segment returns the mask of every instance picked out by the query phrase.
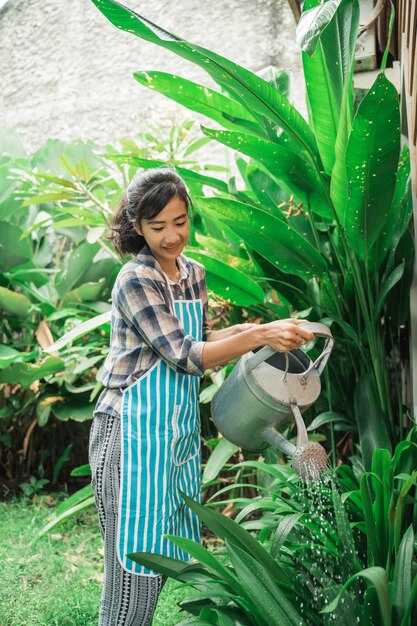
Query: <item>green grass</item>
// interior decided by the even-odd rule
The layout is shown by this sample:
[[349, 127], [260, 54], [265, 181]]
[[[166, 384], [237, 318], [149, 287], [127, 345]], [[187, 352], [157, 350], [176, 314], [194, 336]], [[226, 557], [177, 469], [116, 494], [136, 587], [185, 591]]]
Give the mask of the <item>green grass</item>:
[[[102, 555], [102, 542], [98, 527], [95, 510], [88, 511], [36, 541], [37, 534], [62, 496], [42, 496], [34, 502], [24, 499], [0, 503], [0, 608], [0, 626], [97, 626], [99, 601], [103, 574]], [[180, 614], [177, 603], [189, 593], [189, 588], [181, 587], [176, 581], [168, 580], [161, 594], [152, 626], [173, 626], [185, 617], [184, 613]]]

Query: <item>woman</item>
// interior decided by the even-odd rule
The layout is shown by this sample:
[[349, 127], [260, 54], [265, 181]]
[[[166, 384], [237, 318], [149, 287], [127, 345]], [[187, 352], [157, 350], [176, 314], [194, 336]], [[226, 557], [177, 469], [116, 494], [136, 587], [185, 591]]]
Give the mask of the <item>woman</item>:
[[195, 499], [200, 499], [201, 462], [198, 399], [199, 382], [205, 370], [227, 362], [259, 346], [269, 345], [280, 351], [288, 351], [313, 338], [311, 333], [299, 327], [305, 320], [288, 319], [265, 324], [240, 324], [216, 331], [209, 331], [207, 296], [204, 266], [181, 254], [190, 236], [190, 200], [184, 181], [170, 168], [147, 170], [135, 176], [125, 191], [113, 221], [111, 240], [121, 255], [135, 254], [119, 271], [112, 293], [112, 312], [110, 350], [104, 366], [103, 380], [105, 387], [97, 402], [90, 438], [90, 459], [93, 485], [104, 543], [104, 585], [100, 609], [100, 626], [144, 626], [150, 624], [164, 578], [131, 560], [127, 555], [137, 552], [152, 552], [186, 560], [189, 556], [163, 537], [172, 534], [199, 540], [199, 524], [196, 515], [186, 508], [179, 492], [183, 491]]

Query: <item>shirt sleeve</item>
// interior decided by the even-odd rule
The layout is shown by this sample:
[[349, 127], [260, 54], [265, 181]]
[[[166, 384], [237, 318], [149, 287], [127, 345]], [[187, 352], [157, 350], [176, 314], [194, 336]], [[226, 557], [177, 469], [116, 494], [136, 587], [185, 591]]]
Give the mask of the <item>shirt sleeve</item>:
[[130, 272], [120, 280], [119, 287], [113, 297], [113, 302], [129, 326], [133, 326], [150, 347], [176, 371], [201, 377], [204, 375], [202, 356], [204, 341], [197, 342], [192, 335], [186, 335], [180, 321], [171, 311], [156, 281], [148, 277], [140, 277]]

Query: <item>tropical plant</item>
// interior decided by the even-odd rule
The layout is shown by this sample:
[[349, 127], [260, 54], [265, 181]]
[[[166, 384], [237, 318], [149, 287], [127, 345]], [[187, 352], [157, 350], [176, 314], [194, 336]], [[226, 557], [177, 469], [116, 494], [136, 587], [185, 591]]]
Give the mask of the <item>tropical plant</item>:
[[[122, 261], [104, 238], [114, 206], [129, 173], [125, 166], [120, 167], [103, 158], [99, 148], [91, 142], [74, 141], [68, 144], [51, 139], [33, 155], [27, 155], [16, 133], [4, 128], [2, 134], [0, 173], [1, 208], [0, 261], [0, 303], [3, 321], [0, 343], [1, 424], [0, 440], [8, 484], [24, 475], [47, 472], [55, 485], [64, 463], [69, 461], [69, 453], [79, 461], [85, 461], [85, 448], [68, 446], [68, 439], [72, 439], [70, 424], [57, 427], [59, 422], [90, 421], [95, 400], [101, 388], [101, 367], [108, 350], [109, 332], [110, 292]], [[187, 121], [171, 131], [169, 150], [178, 149], [194, 123]], [[147, 132], [147, 154], [162, 148], [155, 129], [151, 128]], [[44, 353], [57, 337], [69, 333], [65, 351]], [[125, 138], [121, 142], [137, 155], [142, 153], [136, 142]], [[81, 333], [76, 329], [85, 322], [87, 327], [81, 342], [73, 343]], [[191, 153], [193, 140], [191, 133], [185, 144]], [[88, 439], [88, 423], [80, 440]]]
[[[204, 135], [238, 152], [236, 162], [245, 186], [241, 191], [233, 183], [226, 191], [211, 181], [215, 197], [193, 197], [199, 215], [197, 241], [216, 254], [235, 256], [242, 246], [259, 273], [275, 292], [276, 301], [262, 306], [265, 318], [281, 316], [286, 308], [309, 312], [309, 318], [331, 324], [338, 344], [326, 385], [326, 410], [332, 430], [338, 413], [343, 423], [357, 426], [364, 463], [369, 470], [374, 447], [389, 449], [401, 437], [405, 416], [401, 395], [400, 327], [408, 321], [408, 292], [415, 249], [408, 227], [411, 214], [408, 148], [400, 149], [400, 115], [397, 90], [384, 74], [387, 53], [374, 83], [356, 107], [353, 96], [353, 63], [359, 16], [358, 0], [307, 0], [298, 27], [298, 39], [302, 52], [309, 113], [309, 124], [273, 84], [222, 56], [168, 32], [132, 10], [113, 0], [93, 0], [94, 4], [115, 26], [171, 51], [202, 67], [220, 87], [219, 92], [182, 78], [147, 70], [134, 73], [137, 81], [204, 115], [223, 128], [201, 127]], [[135, 156], [113, 156], [121, 162], [142, 165]], [[395, 390], [390, 392], [390, 379], [395, 381]]]
[[[54, 484], [70, 455], [60, 448], [71, 438], [70, 428], [65, 428], [62, 439], [55, 429], [56, 421], [90, 421], [94, 402], [101, 388], [101, 368], [108, 350], [111, 288], [122, 261], [104, 238], [109, 220], [122, 188], [135, 169], [104, 158], [101, 150], [90, 142], [75, 141], [69, 144], [50, 140], [33, 155], [27, 155], [15, 132], [4, 129], [1, 166], [0, 305], [3, 311], [2, 337], [0, 341], [1, 425], [0, 436], [8, 482], [45, 469]], [[198, 162], [189, 160], [191, 154], [210, 140], [195, 137], [192, 120], [186, 120], [172, 127], [168, 137], [162, 138], [159, 127], [150, 127], [136, 139], [123, 138], [119, 143], [151, 167], [159, 163], [150, 157], [158, 155], [175, 163], [174, 153], [187, 160], [190, 176], [199, 181]], [[209, 284], [219, 296], [227, 296], [234, 304], [228, 304], [227, 315], [234, 315], [236, 323], [241, 321], [241, 306], [264, 301], [264, 291], [255, 280], [246, 280], [240, 270], [209, 259]], [[67, 338], [53, 347], [54, 336]], [[79, 462], [85, 461], [80, 448]]]
[[[213, 552], [194, 542], [171, 536], [171, 540], [192, 555], [199, 562], [187, 564], [162, 556], [140, 553], [129, 556], [134, 560], [194, 587], [198, 591], [180, 605], [195, 618], [180, 624], [285, 624], [289, 623], [324, 624], [347, 624], [409, 626], [415, 621], [417, 606], [417, 555], [414, 543], [417, 529], [417, 503], [416, 494], [417, 430], [413, 429], [406, 440], [398, 445], [392, 458], [386, 449], [375, 449], [372, 461], [372, 470], [357, 477], [350, 466], [342, 465], [323, 482], [303, 487], [290, 467], [248, 461], [238, 465], [248, 468], [255, 468], [270, 477], [270, 481], [258, 486], [259, 497], [252, 499], [231, 499], [216, 504], [232, 503], [242, 510], [234, 521], [183, 496], [188, 505], [224, 544], [224, 548]], [[260, 544], [248, 531], [259, 531]], [[262, 513], [260, 519], [251, 519], [254, 513]]]
[[[71, 217], [64, 211], [58, 211], [55, 204], [60, 194], [45, 194], [32, 203], [25, 200], [35, 183], [43, 177], [39, 170], [49, 171], [45, 178], [66, 182], [66, 192], [74, 192], [77, 185], [82, 189], [89, 171], [95, 170], [96, 194], [103, 193], [105, 186], [99, 160], [91, 144], [76, 141], [68, 145], [55, 141], [49, 141], [33, 155], [26, 155], [16, 134], [9, 130], [2, 133], [0, 187], [1, 191], [0, 230], [0, 306], [2, 310], [2, 326], [0, 342], [1, 423], [0, 432], [5, 471], [10, 482], [23, 476], [45, 471], [55, 484], [63, 466], [76, 451], [68, 447], [69, 431], [65, 424], [57, 430], [57, 423], [71, 419], [82, 421], [91, 418], [90, 396], [99, 390], [96, 374], [105, 356], [103, 349], [110, 327], [105, 324], [78, 347], [69, 347], [65, 354], [42, 355], [42, 349], [53, 343], [53, 334], [60, 334], [99, 311], [107, 310], [113, 270], [121, 264], [95, 241], [87, 242], [91, 234], [80, 227], [82, 209], [74, 205]], [[84, 208], [85, 212], [92, 212], [91, 203]]]

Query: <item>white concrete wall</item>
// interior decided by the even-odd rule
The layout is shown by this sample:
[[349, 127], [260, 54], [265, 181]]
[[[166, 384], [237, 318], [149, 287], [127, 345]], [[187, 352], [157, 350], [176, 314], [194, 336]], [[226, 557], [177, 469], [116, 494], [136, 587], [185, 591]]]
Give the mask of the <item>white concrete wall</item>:
[[[133, 79], [132, 73], [137, 70], [160, 70], [170, 72], [214, 87], [209, 77], [198, 67], [166, 50], [117, 29], [101, 14], [90, 0], [8, 0], [0, 11], [0, 89], [1, 124], [17, 128], [28, 150], [37, 149], [47, 138], [54, 137], [67, 140], [77, 137], [93, 139], [101, 144], [114, 141], [123, 136], [133, 136], [150, 121], [166, 120], [168, 99], [141, 86]], [[303, 85], [300, 80], [300, 57], [294, 40], [295, 22], [286, 0], [185, 0], [181, 2], [124, 0], [130, 7], [156, 23], [188, 40], [209, 48], [256, 72], [269, 64], [292, 68], [299, 83], [294, 95], [298, 108], [304, 107]], [[180, 107], [185, 118], [195, 115]]]

